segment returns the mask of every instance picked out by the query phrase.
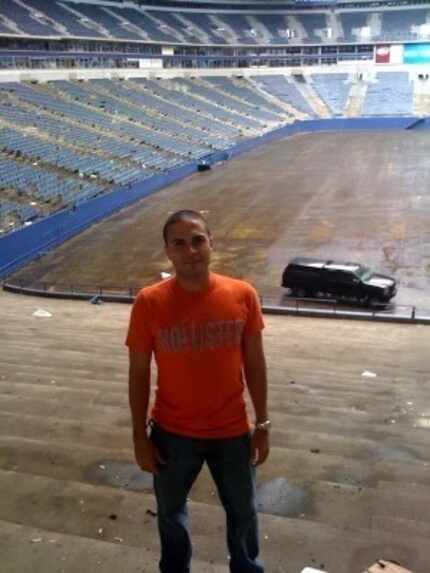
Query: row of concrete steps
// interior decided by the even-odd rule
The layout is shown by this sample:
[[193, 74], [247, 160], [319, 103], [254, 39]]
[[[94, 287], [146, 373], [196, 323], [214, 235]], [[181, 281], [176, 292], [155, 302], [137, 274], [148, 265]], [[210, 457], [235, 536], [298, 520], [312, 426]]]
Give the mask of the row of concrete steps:
[[[289, 438], [291, 432], [302, 433], [306, 442], [306, 436], [316, 434], [331, 436], [336, 440], [352, 438], [357, 435], [364, 424], [372, 425], [366, 440], [362, 439], [362, 444], [379, 445], [382, 439], [387, 441], [401, 437], [405, 447], [415, 448], [417, 458], [425, 457], [425, 449], [428, 439], [424, 426], [428, 417], [423, 409], [406, 400], [412, 393], [398, 399], [398, 404], [390, 408], [386, 406], [386, 395], [376, 399], [371, 411], [365, 407], [363, 394], [351, 397], [348, 404], [342, 405], [337, 397], [321, 399], [319, 409], [312, 400], [318, 397], [314, 394], [301, 395], [297, 398], [290, 392], [290, 398], [282, 397], [282, 392], [273, 390], [273, 396], [278, 399], [272, 409], [272, 417], [276, 426], [273, 436], [282, 441]], [[125, 385], [97, 382], [90, 388], [83, 383], [68, 388], [66, 381], [51, 378], [56, 373], [52, 372], [47, 375], [45, 383], [36, 383], [21, 382], [11, 385], [6, 385], [0, 389], [0, 400], [3, 411], [13, 413], [19, 408], [20, 414], [45, 418], [61, 416], [61, 420], [77, 421], [81, 423], [80, 416], [91, 415], [104, 424], [108, 421], [115, 427], [129, 427], [130, 421], [127, 406], [127, 397]], [[79, 376], [86, 376], [83, 371]], [[64, 409], [64, 402], [69, 405]]]
[[332, 116], [332, 114], [326, 103], [320, 97], [310, 82], [295, 82], [295, 86], [315, 112], [320, 118], [328, 118]]
[[419, 116], [428, 116], [430, 113], [430, 94], [426, 93], [421, 93], [415, 95], [414, 102], [414, 113]]
[[[369, 527], [369, 518], [374, 515], [381, 517], [383, 510], [392, 517], [397, 515], [402, 520], [418, 519], [419, 509], [429, 510], [421, 501], [421, 496], [411, 496], [417, 503], [411, 503], [408, 489], [400, 499], [407, 498], [403, 505], [409, 512], [398, 512], [392, 508], [390, 492], [387, 500], [384, 491], [376, 492], [367, 486], [369, 482], [380, 485], [373, 473], [361, 471], [355, 460], [346, 456], [365, 455], [370, 446], [366, 443], [348, 452], [348, 440], [343, 439], [343, 453], [339, 450], [342, 440], [334, 436], [315, 433], [307, 436], [296, 427], [293, 432], [275, 433], [273, 441], [277, 445], [272, 450], [272, 464], [263, 467], [259, 479], [262, 501], [261, 510], [271, 513], [297, 516], [327, 523], [342, 521], [333, 510], [335, 500], [341, 493], [347, 496], [343, 498], [341, 514], [355, 527]], [[102, 426], [97, 408], [94, 404], [92, 419], [83, 405], [82, 417], [89, 420], [88, 427], [75, 419], [70, 420], [70, 412], [66, 411], [62, 417], [48, 417], [47, 412], [51, 407], [49, 400], [45, 411], [34, 401], [33, 415], [26, 415], [24, 406], [20, 415], [8, 411], [13, 409], [11, 404], [2, 397], [2, 408], [1, 429], [4, 440], [9, 436], [9, 446], [3, 441], [3, 452], [8, 452], [6, 468], [17, 468], [21, 471], [36, 472], [57, 477], [58, 466], [64, 472], [63, 479], [75, 473], [77, 479], [90, 479], [94, 481], [107, 481], [114, 486], [122, 486], [130, 481], [130, 471], [135, 477], [136, 471], [131, 450], [127, 447], [130, 433], [114, 415], [112, 406], [106, 406], [105, 416], [112, 422]], [[384, 462], [378, 464], [377, 468], [380, 473], [387, 458], [387, 450], [395, 459], [404, 456], [409, 457], [409, 465], [403, 465], [397, 460], [398, 467], [394, 472], [395, 463], [385, 470], [385, 479], [405, 479], [405, 471], [399, 475], [399, 468], [408, 469], [407, 481], [428, 486], [428, 463], [418, 461], [414, 451], [415, 444], [408, 449], [400, 449], [393, 445], [392, 452], [385, 445]], [[205, 503], [214, 503], [213, 487], [203, 473], [191, 496]], [[76, 474], [76, 465], [69, 461], [70, 452], [76, 452], [85, 463], [79, 466], [80, 473]], [[58, 402], [54, 401], [53, 406], [59, 412], [62, 408], [61, 403], [72, 403], [70, 396]], [[91, 443], [97, 449], [109, 444], [109, 450], [101, 452], [86, 451]], [[335, 445], [338, 457], [324, 454]], [[292, 506], [287, 495], [299, 497], [299, 502]], [[34, 444], [31, 439], [35, 434], [43, 442]], [[93, 454], [86, 458], [80, 442], [85, 444], [85, 452]], [[148, 482], [141, 477], [141, 481], [148, 488]], [[286, 447], [289, 443], [293, 445], [294, 450]], [[45, 460], [43, 452], [50, 453]], [[24, 448], [20, 440], [29, 446]], [[423, 443], [424, 459], [426, 444]], [[311, 447], [314, 442], [319, 448]], [[357, 506], [364, 513], [357, 512]], [[314, 470], [309, 470], [313, 462]], [[333, 480], [330, 484], [323, 480]], [[296, 488], [290, 484], [299, 484]]]
[[[267, 332], [265, 339], [270, 384], [270, 409], [274, 427], [270, 460], [258, 469], [257, 490], [262, 552], [268, 573], [298, 573], [307, 565], [337, 573], [361, 573], [378, 558], [393, 558], [418, 573], [425, 573], [430, 556], [426, 540], [430, 529], [428, 435], [425, 425], [429, 405], [428, 372], [419, 357], [426, 351], [421, 330], [412, 328], [266, 316]], [[127, 355], [123, 344], [129, 313], [128, 306], [46, 301], [4, 294], [0, 295], [0, 332], [2, 343], [2, 365], [0, 373], [0, 541], [8, 573], [20, 571], [21, 553], [35, 564], [32, 573], [51, 571], [111, 571], [122, 557], [124, 570], [156, 572], [159, 546], [151, 476], [134, 464], [127, 396]], [[225, 517], [209, 473], [204, 468], [189, 494], [196, 572], [226, 572]], [[50, 310], [53, 318], [39, 319], [32, 316], [37, 306]], [[361, 376], [365, 368], [378, 373], [373, 379]], [[314, 341], [316, 328], [323, 342]]]
[[348, 117], [359, 117], [362, 115], [362, 111], [367, 92], [368, 84], [364, 82], [359, 81], [352, 84], [348, 99], [345, 106], [345, 115]]
[[[0, 471], [0, 485], [4, 494], [0, 506], [3, 521], [47, 531], [49, 535], [61, 534], [84, 537], [98, 542], [102, 540], [110, 543], [139, 549], [143, 558], [145, 553], [156, 554], [159, 548], [158, 543], [154, 499], [151, 494], [113, 489], [102, 485], [95, 486], [71, 481], [64, 481], [10, 471]], [[353, 566], [353, 571], [362, 571], [373, 557], [372, 551], [375, 546], [385, 555], [395, 556], [397, 560], [412, 561], [424, 571], [427, 539], [416, 536], [406, 541], [402, 535], [374, 530], [353, 528], [344, 524], [331, 525], [296, 519], [260, 514], [260, 529], [262, 550], [266, 558], [269, 571], [283, 571], [287, 573], [298, 571], [304, 563], [313, 564], [331, 571], [347, 571]], [[208, 564], [226, 565], [227, 559], [225, 545], [211, 541], [224, 535], [224, 511], [218, 506], [200, 502], [193, 499], [191, 518], [195, 558]]]
[[[387, 506], [392, 516], [408, 519], [426, 520], [418, 517], [422, 510], [429, 510], [426, 503], [411, 503], [429, 484], [429, 463], [419, 459], [415, 453], [416, 446], [402, 447], [372, 444], [366, 441], [348, 454], [348, 443], [327, 434], [318, 439], [318, 433], [300, 439], [301, 431], [295, 430], [282, 435], [274, 434], [270, 465], [263, 466], [259, 472], [258, 483], [261, 511], [278, 515], [299, 516], [326, 523], [340, 520], [333, 511], [333, 498], [345, 493], [348, 497], [342, 497], [342, 511], [349, 523], [357, 527], [368, 527], [371, 519]], [[43, 415], [36, 406], [34, 415], [12, 413], [3, 407], [0, 425], [3, 456], [0, 462], [0, 467], [55, 477], [60, 470], [63, 479], [73, 475], [76, 479], [107, 483], [115, 487], [130, 486], [144, 489], [151, 486], [150, 477], [143, 474], [134, 466], [130, 440], [130, 431], [113, 417], [111, 425], [102, 425], [96, 415], [84, 426], [77, 420]], [[205, 503], [217, 503], [208, 473], [204, 471], [194, 487], [191, 497]], [[391, 503], [390, 483], [395, 487], [402, 486], [407, 478], [411, 489], [396, 493], [396, 500], [406, 499], [406, 503], [392, 508]], [[357, 458], [372, 459], [368, 450], [373, 451], [373, 466], [362, 468]], [[422, 451], [425, 452], [426, 444], [422, 444]]]
[[[394, 395], [392, 406], [387, 407], [387, 395], [375, 396], [370, 407], [366, 403], [366, 389], [351, 396], [342, 403], [341, 396], [330, 396], [330, 392], [322, 398], [315, 390], [311, 393], [295, 393], [296, 384], [290, 392], [270, 387], [273, 398], [272, 416], [275, 426], [272, 438], [282, 444], [294, 437], [294, 447], [310, 443], [333, 450], [345, 443], [352, 455], [377, 455], [381, 448], [400, 438], [403, 442], [398, 451], [402, 459], [426, 460], [426, 449], [428, 440], [425, 424], [428, 418], [425, 408], [425, 393], [412, 390]], [[84, 428], [86, 419], [92, 419], [104, 425], [108, 423], [115, 428], [129, 428], [130, 420], [128, 410], [125, 381], [118, 383], [98, 381], [89, 385], [86, 370], [75, 372], [76, 380], [59, 378], [54, 369], [45, 370], [30, 382], [37, 364], [26, 367], [31, 368], [32, 374], [18, 373], [14, 375], [17, 381], [11, 385], [6, 377], [0, 391], [0, 403], [3, 411], [13, 416], [19, 409], [19, 414], [31, 417], [41, 417], [43, 423], [60, 416], [61, 421], [78, 422]], [[370, 426], [366, 438], [356, 439], [364, 423]], [[10, 368], [20, 368], [16, 365], [9, 363]], [[18, 381], [20, 375], [25, 376], [25, 380]], [[353, 445], [347, 442], [356, 437]], [[314, 405], [317, 398], [319, 406]]]

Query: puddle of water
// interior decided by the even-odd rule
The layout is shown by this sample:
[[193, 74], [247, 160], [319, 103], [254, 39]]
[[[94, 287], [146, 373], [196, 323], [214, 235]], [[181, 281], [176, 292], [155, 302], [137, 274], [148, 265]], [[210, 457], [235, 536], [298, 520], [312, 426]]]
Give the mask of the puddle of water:
[[277, 478], [257, 486], [257, 510], [263, 513], [288, 517], [296, 517], [310, 512], [311, 506], [311, 496], [310, 492], [303, 488], [298, 486], [290, 485], [286, 478]]
[[151, 490], [153, 486], [153, 478], [152, 474], [143, 471], [135, 464], [128, 463], [109, 460], [100, 460], [86, 469], [84, 473], [84, 478], [91, 482], [95, 482], [100, 484], [123, 488], [136, 491]]
[[399, 461], [406, 462], [410, 461], [415, 462], [420, 461], [418, 456], [414, 451], [399, 447], [379, 445], [373, 451], [375, 458], [382, 460], [389, 461]]

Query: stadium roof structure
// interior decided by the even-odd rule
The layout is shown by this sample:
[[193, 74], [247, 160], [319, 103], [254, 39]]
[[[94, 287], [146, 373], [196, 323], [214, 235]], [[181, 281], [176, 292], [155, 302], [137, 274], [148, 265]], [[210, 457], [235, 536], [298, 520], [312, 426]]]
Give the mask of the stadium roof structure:
[[236, 9], [269, 10], [279, 10], [291, 8], [305, 8], [331, 6], [335, 5], [339, 8], [345, 6], [361, 8], [368, 7], [380, 7], [421, 6], [430, 4], [427, 0], [263, 0], [160, 0], [134, 0], [143, 7], [154, 8], [161, 8], [165, 7], [187, 9], [212, 9], [229, 10]]

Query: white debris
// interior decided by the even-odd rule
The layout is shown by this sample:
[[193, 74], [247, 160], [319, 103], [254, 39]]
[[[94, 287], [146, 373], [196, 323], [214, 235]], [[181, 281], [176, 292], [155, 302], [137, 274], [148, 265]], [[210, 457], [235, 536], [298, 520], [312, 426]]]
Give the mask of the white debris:
[[312, 567], [306, 567], [300, 572], [303, 573], [325, 573], [324, 571], [317, 569], [316, 569]]
[[104, 465], [99, 465], [99, 467], [101, 470], [105, 470], [106, 468], [106, 466]]
[[362, 372], [361, 376], [363, 377], [372, 378], [377, 377], [377, 374], [371, 371], [368, 371], [366, 370]]
[[103, 534], [103, 530], [104, 532], [103, 528], [99, 528], [98, 531], [99, 534]]
[[30, 541], [33, 543], [39, 543], [43, 541], [43, 538], [39, 537], [38, 538], [34, 538]]
[[163, 272], [161, 272], [160, 275], [163, 280], [166, 279], [170, 278], [171, 277], [171, 273]]
[[33, 314], [34, 317], [47, 318], [52, 317], [52, 314], [48, 311], [44, 309], [38, 308]]
[[120, 543], [124, 542], [123, 541], [123, 539], [119, 537], [114, 537], [114, 540]]

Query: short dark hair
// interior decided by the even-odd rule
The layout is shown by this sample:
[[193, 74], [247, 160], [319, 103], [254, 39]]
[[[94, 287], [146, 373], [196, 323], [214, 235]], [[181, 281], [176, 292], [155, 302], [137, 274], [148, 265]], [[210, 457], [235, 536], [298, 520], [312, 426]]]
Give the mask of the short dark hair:
[[170, 215], [166, 221], [163, 228], [163, 236], [166, 246], [168, 242], [168, 228], [172, 225], [178, 222], [185, 221], [198, 221], [203, 223], [206, 231], [209, 237], [211, 236], [207, 221], [203, 215], [199, 211], [189, 210], [186, 209], [177, 211]]

